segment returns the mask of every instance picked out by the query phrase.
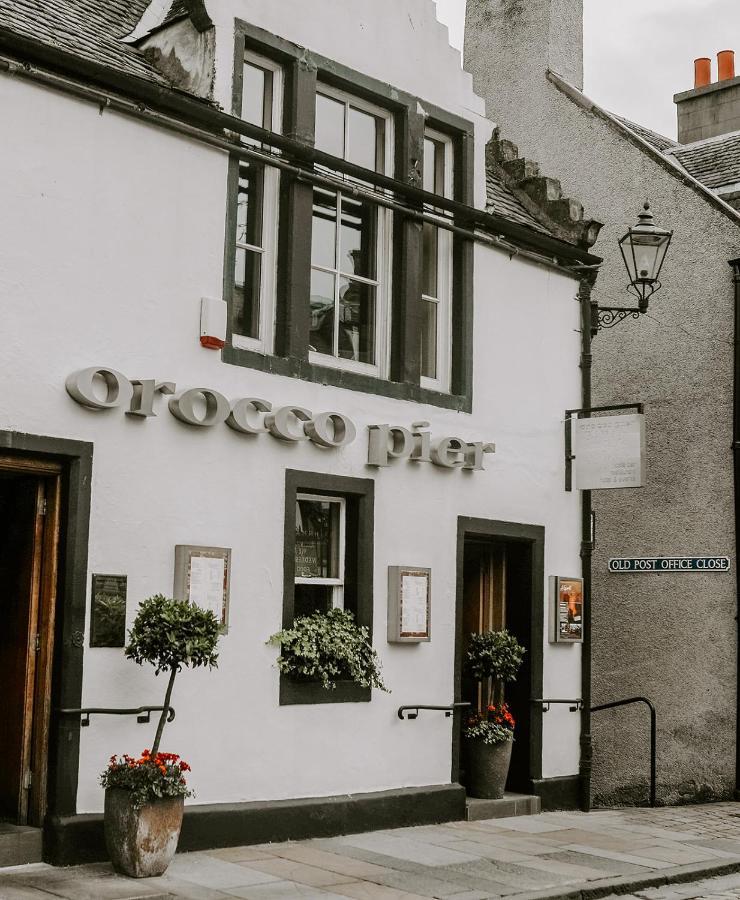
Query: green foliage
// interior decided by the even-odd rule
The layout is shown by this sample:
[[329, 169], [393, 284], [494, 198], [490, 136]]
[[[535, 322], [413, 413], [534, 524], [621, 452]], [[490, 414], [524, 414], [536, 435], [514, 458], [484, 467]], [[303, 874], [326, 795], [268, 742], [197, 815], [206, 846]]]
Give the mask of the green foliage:
[[491, 678], [500, 683], [515, 681], [517, 674], [522, 663], [525, 651], [513, 635], [505, 630], [471, 634], [468, 649], [464, 660], [467, 673], [479, 683]]
[[155, 666], [157, 676], [163, 670], [177, 671], [183, 665], [192, 667], [207, 666], [211, 668], [217, 666], [216, 646], [221, 632], [221, 628], [214, 614], [186, 601], [177, 601], [158, 594], [142, 601], [129, 636], [129, 642], [125, 652], [127, 657], [140, 665], [147, 662]]
[[281, 653], [277, 660], [278, 667], [282, 673], [297, 680], [320, 681], [325, 689], [335, 689], [338, 680], [350, 680], [365, 687], [372, 686], [387, 691], [381, 677], [379, 659], [371, 644], [368, 627], [356, 625], [352, 612], [334, 609], [327, 614], [319, 613], [297, 618], [292, 628], [283, 630], [271, 636], [267, 643], [280, 646]]

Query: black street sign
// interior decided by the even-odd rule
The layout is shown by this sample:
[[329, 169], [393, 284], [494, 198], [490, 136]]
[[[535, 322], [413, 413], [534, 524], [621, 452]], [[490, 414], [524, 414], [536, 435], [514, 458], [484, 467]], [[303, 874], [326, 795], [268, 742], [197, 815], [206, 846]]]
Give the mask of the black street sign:
[[689, 572], [714, 573], [729, 572], [731, 563], [730, 558], [726, 556], [704, 556], [700, 557], [656, 557], [634, 558], [613, 558], [609, 560], [608, 568], [611, 573], [654, 573]]

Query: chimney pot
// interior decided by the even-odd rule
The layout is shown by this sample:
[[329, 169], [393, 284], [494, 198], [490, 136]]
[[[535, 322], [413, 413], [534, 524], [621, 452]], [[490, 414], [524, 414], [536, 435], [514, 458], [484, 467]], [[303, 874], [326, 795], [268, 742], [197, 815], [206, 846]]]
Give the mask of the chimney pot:
[[707, 86], [711, 83], [711, 59], [706, 57], [698, 58], [694, 61], [695, 73], [695, 89]]
[[735, 52], [732, 50], [723, 50], [718, 53], [718, 80], [723, 81], [735, 78]]

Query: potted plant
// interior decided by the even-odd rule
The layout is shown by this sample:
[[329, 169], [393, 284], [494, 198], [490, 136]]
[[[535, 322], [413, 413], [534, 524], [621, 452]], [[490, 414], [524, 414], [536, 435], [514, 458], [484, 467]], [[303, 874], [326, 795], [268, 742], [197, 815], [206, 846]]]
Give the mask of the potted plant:
[[483, 687], [479, 695], [483, 701], [468, 717], [463, 728], [466, 753], [467, 791], [473, 798], [498, 799], [503, 797], [512, 751], [515, 721], [504, 700], [504, 684], [515, 680], [523, 659], [525, 651], [513, 635], [505, 630], [471, 634], [464, 662], [466, 672]]
[[325, 689], [335, 689], [338, 681], [352, 681], [364, 687], [373, 686], [387, 692], [381, 676], [379, 659], [371, 644], [368, 627], [357, 625], [351, 612], [339, 609], [333, 609], [327, 613], [317, 613], [297, 618], [291, 628], [284, 629], [270, 637], [267, 643], [280, 646], [280, 654], [277, 660], [277, 666], [282, 673], [295, 680], [320, 682]]
[[136, 878], [162, 875], [167, 868], [176, 850], [183, 816], [184, 798], [191, 795], [184, 776], [191, 769], [178, 755], [159, 751], [163, 730], [168, 717], [175, 678], [182, 667], [217, 666], [216, 646], [222, 630], [214, 614], [191, 603], [154, 595], [141, 604], [129, 635], [126, 656], [140, 665], [146, 662], [154, 666], [156, 676], [165, 671], [169, 676], [162, 710], [151, 750], [144, 750], [140, 757], [111, 757], [108, 767], [101, 775], [101, 783], [105, 790], [104, 826], [108, 853], [116, 871]]

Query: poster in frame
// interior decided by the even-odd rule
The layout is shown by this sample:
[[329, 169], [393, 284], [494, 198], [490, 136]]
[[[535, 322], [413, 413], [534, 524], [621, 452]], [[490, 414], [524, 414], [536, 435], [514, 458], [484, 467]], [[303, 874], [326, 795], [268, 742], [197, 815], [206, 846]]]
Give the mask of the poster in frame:
[[583, 642], [583, 613], [584, 599], [582, 578], [558, 576], [550, 576], [550, 593], [551, 597], [550, 608], [550, 642], [568, 644], [579, 643]]

